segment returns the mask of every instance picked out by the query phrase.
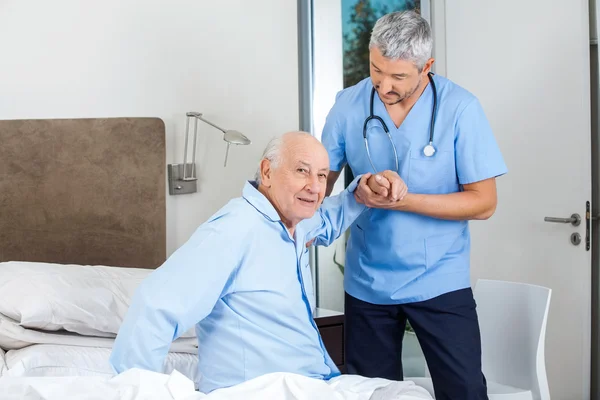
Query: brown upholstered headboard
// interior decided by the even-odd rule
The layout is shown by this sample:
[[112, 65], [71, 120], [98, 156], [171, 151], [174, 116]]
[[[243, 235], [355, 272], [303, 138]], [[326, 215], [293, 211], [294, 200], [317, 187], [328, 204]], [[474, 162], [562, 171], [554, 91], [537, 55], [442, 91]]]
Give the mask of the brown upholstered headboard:
[[165, 128], [162, 120], [155, 118], [109, 118], [101, 119], [9, 120], [0, 122], [0, 261], [28, 261], [149, 268], [157, 268], [166, 258]]

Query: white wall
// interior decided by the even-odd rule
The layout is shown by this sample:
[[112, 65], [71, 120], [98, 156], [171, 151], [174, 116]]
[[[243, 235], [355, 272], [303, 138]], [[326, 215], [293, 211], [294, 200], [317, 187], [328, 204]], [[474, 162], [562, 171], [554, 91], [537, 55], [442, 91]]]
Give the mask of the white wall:
[[200, 1], [186, 0], [105, 0], [101, 2], [28, 0], [0, 0], [0, 119], [104, 117], [158, 117], [164, 120], [167, 132], [167, 163], [181, 163], [183, 159], [183, 137], [185, 129], [185, 111], [198, 111], [219, 125], [244, 132], [253, 142], [252, 146], [231, 147], [227, 168], [223, 168], [225, 145], [219, 132], [206, 124], [199, 125], [198, 162], [200, 180], [198, 194], [167, 196], [167, 250], [169, 254], [182, 244], [201, 223], [230, 199], [240, 195], [244, 181], [252, 175], [268, 138], [299, 127], [298, 98], [297, 1], [265, 0], [256, 1], [238, 0]]

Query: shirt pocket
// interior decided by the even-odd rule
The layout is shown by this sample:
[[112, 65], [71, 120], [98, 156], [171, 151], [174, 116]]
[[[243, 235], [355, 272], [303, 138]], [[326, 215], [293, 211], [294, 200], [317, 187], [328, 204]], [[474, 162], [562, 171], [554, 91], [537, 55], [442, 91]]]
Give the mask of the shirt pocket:
[[433, 194], [448, 193], [452, 187], [456, 187], [457, 182], [454, 152], [447, 150], [443, 151], [439, 150], [431, 157], [425, 156], [422, 151], [412, 149], [410, 154], [409, 161], [409, 171], [407, 184], [410, 193]]

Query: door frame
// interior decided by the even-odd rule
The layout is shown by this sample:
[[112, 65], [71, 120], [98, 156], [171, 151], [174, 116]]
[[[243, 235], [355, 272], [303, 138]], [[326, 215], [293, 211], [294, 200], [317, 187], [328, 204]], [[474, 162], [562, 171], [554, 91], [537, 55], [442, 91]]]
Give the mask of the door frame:
[[[597, 0], [589, 0], [590, 42], [590, 79], [591, 111], [591, 155], [592, 169], [591, 173], [592, 181], [592, 216], [600, 215], [600, 140], [599, 121], [600, 107], [599, 97], [600, 71], [598, 41], [598, 22], [600, 22], [600, 8], [596, 5]], [[590, 399], [595, 400], [600, 400], [600, 294], [600, 228], [598, 219], [592, 219], [591, 230], [591, 262], [592, 290], [591, 297], [592, 301], [591, 310], [591, 354]]]

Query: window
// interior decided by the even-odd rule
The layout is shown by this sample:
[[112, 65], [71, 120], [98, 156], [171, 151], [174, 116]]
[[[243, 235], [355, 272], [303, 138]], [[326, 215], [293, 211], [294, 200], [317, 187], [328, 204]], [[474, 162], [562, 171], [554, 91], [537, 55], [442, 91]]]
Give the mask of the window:
[[[300, 90], [301, 129], [310, 132], [320, 140], [326, 117], [334, 103], [336, 94], [341, 90], [369, 76], [368, 46], [371, 30], [377, 19], [386, 13], [410, 9], [417, 10], [429, 20], [429, 0], [299, 0]], [[313, 273], [317, 306], [343, 312], [344, 293], [343, 284], [343, 268], [346, 237], [344, 236], [331, 246], [311, 250], [311, 265]], [[333, 194], [339, 193], [352, 179], [351, 171], [346, 167], [333, 189]]]
[[380, 17], [388, 13], [396, 11], [413, 10], [420, 12], [421, 0], [341, 0], [343, 53], [343, 80], [344, 88], [351, 86], [357, 83], [361, 80], [369, 76], [369, 56], [368, 47], [370, 38], [370, 34], [375, 23]]

